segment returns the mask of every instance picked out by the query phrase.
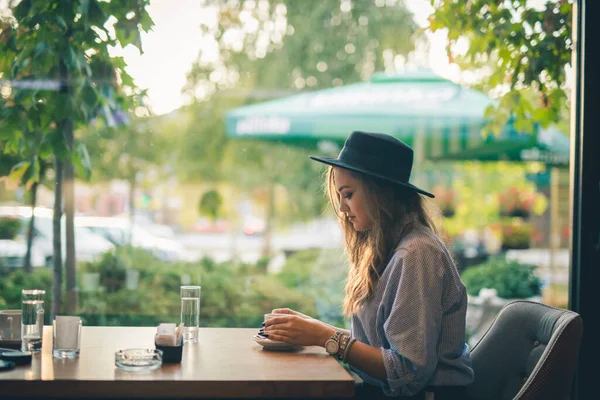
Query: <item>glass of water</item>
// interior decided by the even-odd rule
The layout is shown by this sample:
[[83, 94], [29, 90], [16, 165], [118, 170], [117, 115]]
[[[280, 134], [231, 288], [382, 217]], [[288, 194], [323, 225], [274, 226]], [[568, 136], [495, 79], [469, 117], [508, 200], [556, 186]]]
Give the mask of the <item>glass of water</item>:
[[185, 342], [197, 342], [198, 340], [199, 321], [200, 309], [200, 294], [201, 286], [181, 286], [181, 321], [183, 324], [183, 338]]
[[22, 290], [22, 310], [21, 333], [21, 350], [25, 352], [37, 352], [41, 351], [42, 345], [44, 317], [44, 302], [45, 290], [35, 290]]

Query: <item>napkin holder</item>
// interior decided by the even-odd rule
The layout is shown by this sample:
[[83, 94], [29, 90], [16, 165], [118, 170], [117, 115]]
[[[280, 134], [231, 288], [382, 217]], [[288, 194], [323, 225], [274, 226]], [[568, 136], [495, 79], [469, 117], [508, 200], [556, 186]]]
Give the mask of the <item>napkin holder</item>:
[[183, 346], [184, 342], [182, 336], [182, 325], [176, 329], [175, 336], [174, 345], [166, 345], [162, 339], [160, 341], [164, 343], [159, 344], [159, 333], [155, 334], [155, 349], [163, 351], [163, 363], [180, 363], [182, 359]]
[[182, 359], [183, 341], [180, 345], [176, 346], [166, 346], [160, 345], [155, 343], [155, 349], [163, 351], [163, 363], [180, 363]]

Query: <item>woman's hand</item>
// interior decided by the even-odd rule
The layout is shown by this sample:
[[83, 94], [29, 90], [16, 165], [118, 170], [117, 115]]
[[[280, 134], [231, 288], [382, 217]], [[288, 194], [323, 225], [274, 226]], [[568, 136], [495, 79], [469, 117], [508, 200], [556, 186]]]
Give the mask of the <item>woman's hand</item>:
[[312, 317], [306, 315], [291, 309], [287, 308], [277, 308], [272, 310], [272, 313], [277, 314], [282, 314], [295, 315], [304, 319], [312, 319]]
[[266, 321], [264, 331], [269, 339], [282, 341], [293, 344], [304, 346], [324, 346], [326, 341], [335, 333], [335, 329], [315, 319], [308, 317], [300, 313], [296, 313], [300, 315], [291, 314], [274, 317]]

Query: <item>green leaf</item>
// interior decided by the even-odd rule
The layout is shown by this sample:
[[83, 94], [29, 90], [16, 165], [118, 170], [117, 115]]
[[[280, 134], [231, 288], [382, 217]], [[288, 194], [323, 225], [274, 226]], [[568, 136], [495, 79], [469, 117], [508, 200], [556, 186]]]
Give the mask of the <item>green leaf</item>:
[[89, 80], [86, 80], [81, 90], [81, 98], [86, 108], [90, 110], [95, 108], [98, 104], [100, 100], [99, 94], [95, 88], [90, 84]]
[[26, 43], [13, 64], [13, 70], [12, 72], [14, 76], [19, 75], [20, 71], [26, 68], [30, 64], [30, 60], [31, 52], [33, 51], [33, 47], [30, 43]]
[[65, 31], [67, 30], [68, 26], [65, 20], [62, 16], [58, 15], [55, 15], [55, 18], [59, 26]]
[[57, 98], [54, 114], [56, 121], [61, 121], [65, 119], [72, 114], [73, 110], [73, 105], [72, 96], [68, 94], [64, 93], [60, 93]]
[[37, 124], [35, 122], [31, 117], [30, 119], [28, 119], [26, 123], [27, 123], [27, 131], [30, 132], [34, 132], [36, 128]]
[[69, 149], [68, 149], [64, 139], [64, 135], [62, 131], [59, 127], [54, 128], [48, 135], [48, 140], [51, 145], [53, 152], [55, 156], [61, 158], [59, 159], [64, 159], [69, 153]]
[[40, 176], [40, 166], [39, 159], [36, 157], [27, 170], [25, 175], [24, 176], [26, 179], [25, 184], [29, 186], [33, 183], [38, 182], [39, 182]]
[[81, 16], [82, 21], [83, 21], [84, 28], [87, 32], [90, 28], [91, 24], [90, 17], [89, 13], [91, 0], [79, 0], [78, 12]]
[[107, 20], [108, 16], [105, 12], [100, 5], [97, 0], [89, 0], [88, 14], [87, 14], [90, 24], [99, 27], [103, 27]]
[[120, 76], [122, 83], [122, 85], [127, 86], [134, 87], [135, 85], [132, 77], [123, 69], [124, 70], [121, 70]]
[[78, 13], [82, 15], [84, 18], [87, 17], [90, 3], [90, 0], [79, 0]]
[[520, 119], [515, 120], [514, 125], [515, 130], [518, 132], [525, 133], [526, 131], [525, 121], [523, 119], [519, 118]]
[[33, 54], [33, 61], [35, 61], [41, 57], [43, 57], [45, 53], [49, 52], [50, 50], [49, 46], [45, 40], [41, 40], [36, 43]]
[[533, 120], [543, 123], [547, 121], [548, 119], [548, 114], [546, 110], [542, 108], [538, 108], [533, 111]]
[[113, 63], [114, 68], [119, 69], [124, 69], [127, 65], [124, 58], [122, 57], [112, 57], [111, 59], [112, 65]]
[[20, 143], [19, 139], [22, 133], [18, 132], [17, 135], [10, 145], [11, 152], [14, 154], [17, 154], [19, 150], [19, 143]]
[[16, 53], [18, 51], [16, 41], [16, 31], [14, 34], [10, 34], [10, 35], [7, 41], [6, 48], [11, 51]]
[[14, 14], [14, 15], [17, 20], [22, 20], [27, 17], [28, 13], [31, 11], [32, 5], [32, 0], [23, 0], [15, 7]]
[[84, 143], [78, 143], [76, 150], [72, 157], [72, 162], [76, 169], [79, 176], [88, 181], [91, 177], [92, 171], [92, 165], [91, 160], [86, 147]]
[[65, 66], [70, 70], [73, 71], [79, 71], [79, 62], [77, 54], [74, 48], [73, 47], [69, 47], [66, 53], [63, 58]]
[[91, 69], [89, 65], [88, 60], [84, 52], [79, 52], [78, 55], [78, 65], [82, 66], [82, 72], [89, 76], [90, 74], [91, 76]]
[[147, 11], [145, 10], [144, 10], [141, 17], [139, 22], [142, 30], [146, 32], [151, 29], [154, 25], [154, 22]]
[[21, 182], [24, 175], [30, 165], [30, 161], [22, 161], [12, 167], [11, 171], [9, 175], [9, 178], [16, 181]]
[[496, 109], [494, 105], [490, 105], [488, 106], [487, 106], [484, 112], [484, 119], [488, 119], [492, 118], [495, 110]]
[[132, 21], [120, 21], [115, 24], [115, 32], [118, 40], [120, 44], [123, 48], [130, 44], [132, 44], [138, 48], [141, 54], [143, 53], [142, 49], [141, 40], [140, 34], [136, 23]]
[[45, 23], [46, 18], [44, 14], [35, 14], [34, 10], [34, 14], [31, 18], [28, 23], [28, 25], [31, 29], [35, 29], [36, 25], [44, 25]]
[[491, 131], [495, 136], [499, 136], [501, 133], [503, 126], [503, 125], [499, 123], [495, 120], [491, 125]]
[[[57, 1], [52, 4], [53, 8], [51, 12], [54, 15], [60, 15], [64, 20], [67, 24], [67, 29], [71, 23], [72, 24], [75, 17], [76, 12], [76, 8], [73, 7], [74, 1], [72, 0], [67, 1]], [[45, 2], [37, 2], [37, 4], [42, 4]]]
[[527, 119], [523, 119], [523, 124], [524, 132], [528, 134], [532, 134], [534, 131], [534, 121], [528, 118]]
[[39, 155], [41, 159], [48, 159], [52, 154], [52, 148], [50, 144], [46, 141], [44, 141], [40, 147], [39, 151]]
[[85, 76], [89, 78], [93, 77], [92, 76], [92, 71], [90, 66], [87, 62], [85, 63], [84, 64], [84, 68]]
[[15, 89], [14, 92], [14, 101], [18, 104], [23, 104], [30, 100], [30, 91], [26, 89]]

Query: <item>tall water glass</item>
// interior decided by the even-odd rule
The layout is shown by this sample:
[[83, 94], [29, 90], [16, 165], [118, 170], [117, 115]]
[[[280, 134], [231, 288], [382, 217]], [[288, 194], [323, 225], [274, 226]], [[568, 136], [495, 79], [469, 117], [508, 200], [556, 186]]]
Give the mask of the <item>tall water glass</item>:
[[37, 352], [41, 351], [43, 334], [44, 312], [44, 302], [45, 290], [22, 290], [22, 308], [21, 341], [21, 350], [25, 352]]
[[200, 311], [200, 296], [201, 286], [181, 286], [181, 322], [183, 322], [183, 339], [187, 342], [197, 342], [198, 340], [199, 321]]

